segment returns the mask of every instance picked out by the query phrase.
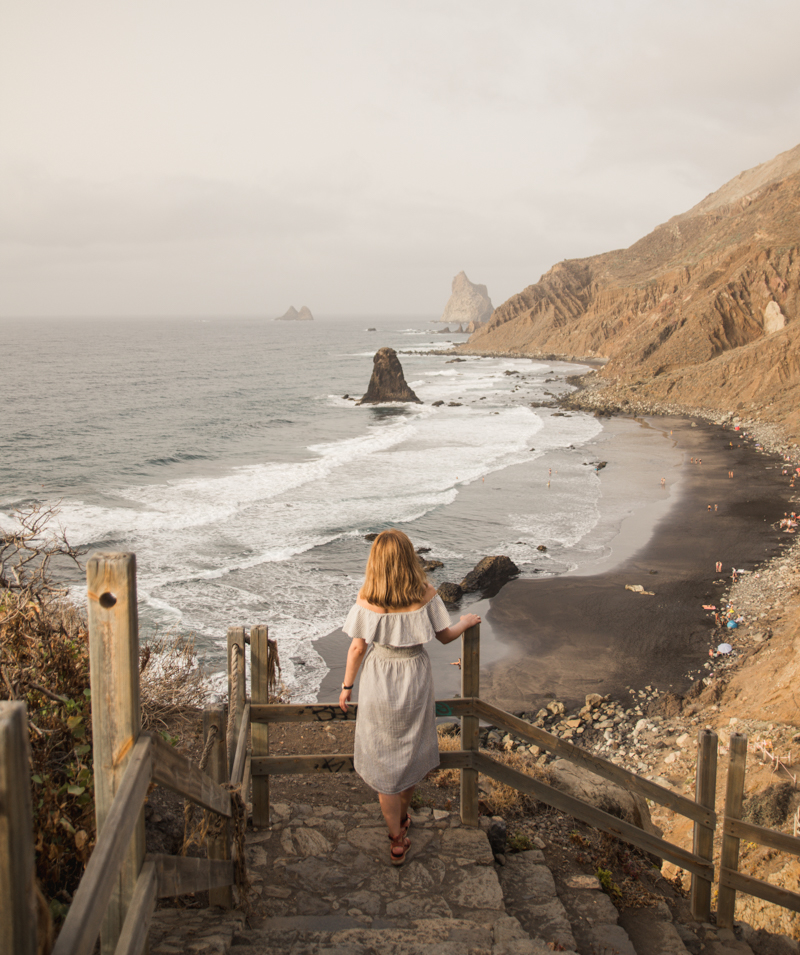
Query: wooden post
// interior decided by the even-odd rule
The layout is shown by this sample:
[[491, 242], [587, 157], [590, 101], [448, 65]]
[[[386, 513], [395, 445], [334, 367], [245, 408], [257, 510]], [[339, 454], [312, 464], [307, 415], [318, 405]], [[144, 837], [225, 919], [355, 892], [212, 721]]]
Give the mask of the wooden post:
[[[88, 613], [92, 707], [94, 772], [97, 833], [101, 832], [140, 732], [139, 653], [135, 555], [128, 553], [94, 553], [87, 562]], [[145, 848], [144, 811], [142, 807], [125, 859], [122, 863], [101, 929], [101, 955], [113, 955], [144, 859]]]
[[[462, 638], [461, 697], [479, 698], [480, 689], [480, 625], [475, 625], [464, 632]], [[465, 826], [478, 826], [478, 771], [474, 769], [462, 769], [460, 786], [461, 820]], [[479, 751], [479, 720], [477, 716], [461, 716], [461, 742], [463, 750]]]
[[[217, 735], [211, 749], [205, 772], [217, 783], [226, 783], [229, 777], [225, 729], [225, 713], [221, 706], [203, 710], [203, 736], [205, 741], [212, 725], [217, 725]], [[208, 859], [227, 860], [231, 859], [230, 828], [226, 821], [222, 834], [218, 837], [208, 837]], [[209, 904], [229, 909], [233, 906], [232, 886], [225, 886], [209, 890]]]
[[[747, 749], [747, 736], [735, 733], [730, 736], [730, 751], [726, 790], [725, 817], [723, 828], [720, 858], [720, 875], [723, 869], [738, 871], [739, 845], [739, 838], [728, 834], [727, 819], [741, 820], [743, 802]], [[720, 882], [717, 909], [717, 925], [724, 929], [733, 930], [736, 891]]]
[[[234, 726], [232, 735], [228, 731], [227, 748], [227, 754], [229, 762], [228, 773], [229, 779], [241, 725], [241, 721], [246, 695], [245, 631], [242, 627], [231, 627], [227, 633], [228, 708], [229, 720], [231, 711], [234, 713]], [[236, 698], [234, 700], [234, 676], [232, 668], [234, 664], [232, 647], [235, 643], [240, 651], [236, 654], [235, 663], [238, 678]]]
[[37, 908], [35, 883], [34, 852], [32, 834], [32, 810], [27, 716], [25, 704], [21, 702], [0, 702], [0, 951], [20, 955], [37, 955]]
[[[696, 771], [696, 794], [695, 801], [700, 805], [713, 810], [715, 805], [718, 743], [717, 734], [711, 730], [703, 729], [698, 736], [698, 747]], [[701, 922], [709, 922], [710, 914], [712, 882], [693, 874], [691, 885], [691, 909], [693, 918]], [[713, 859], [714, 828], [695, 822], [693, 836], [693, 852], [711, 863]]]
[[[268, 626], [261, 625], [251, 628], [251, 702], [269, 704], [268, 667], [269, 648], [268, 643]], [[269, 775], [254, 777], [252, 781], [252, 816], [253, 826], [259, 828], [268, 827], [270, 822]], [[257, 757], [269, 755], [269, 724], [253, 722], [251, 726], [251, 740], [252, 754]]]

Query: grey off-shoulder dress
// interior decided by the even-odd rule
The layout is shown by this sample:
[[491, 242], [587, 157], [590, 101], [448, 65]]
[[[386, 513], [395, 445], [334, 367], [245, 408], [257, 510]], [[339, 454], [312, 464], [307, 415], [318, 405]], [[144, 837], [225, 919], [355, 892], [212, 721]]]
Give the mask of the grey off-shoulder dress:
[[381, 614], [355, 604], [351, 609], [342, 630], [351, 637], [364, 639], [369, 646], [360, 677], [354, 749], [354, 768], [365, 782], [378, 793], [396, 794], [420, 782], [426, 774], [439, 765], [439, 757], [435, 718], [435, 700], [430, 660], [424, 645], [434, 639], [436, 633], [450, 627], [449, 615], [438, 594], [419, 610]]

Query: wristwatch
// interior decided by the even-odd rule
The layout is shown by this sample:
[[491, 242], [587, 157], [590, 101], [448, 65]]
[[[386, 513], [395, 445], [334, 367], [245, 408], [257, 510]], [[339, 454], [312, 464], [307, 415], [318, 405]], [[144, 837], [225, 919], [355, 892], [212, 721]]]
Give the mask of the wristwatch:
[[342, 690], [349, 690], [353, 689], [354, 685], [355, 684], [348, 686], [343, 683], [342, 684]]

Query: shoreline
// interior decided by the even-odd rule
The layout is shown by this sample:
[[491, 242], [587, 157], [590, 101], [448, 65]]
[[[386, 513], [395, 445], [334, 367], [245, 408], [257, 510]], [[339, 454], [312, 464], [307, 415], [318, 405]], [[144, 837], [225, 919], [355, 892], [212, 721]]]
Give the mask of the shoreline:
[[[780, 479], [780, 460], [756, 451], [753, 441], [725, 428], [680, 417], [673, 420], [659, 415], [657, 429], [672, 430], [672, 440], [683, 456], [668, 502], [636, 511], [622, 520], [605, 556], [559, 576], [512, 580], [493, 598], [459, 606], [450, 612], [454, 619], [467, 610], [481, 615], [481, 697], [510, 711], [537, 709], [555, 697], [569, 706], [580, 705], [588, 692], [627, 699], [629, 686], [638, 691], [650, 687], [681, 693], [703, 668], [714, 627], [702, 604], [716, 604], [728, 585], [731, 566], [751, 570], [781, 551], [782, 536], [771, 525], [787, 510], [788, 484]], [[317, 692], [319, 701], [337, 698], [348, 640], [339, 629], [314, 642], [329, 669]], [[460, 655], [452, 647], [429, 646], [438, 698], [458, 695], [459, 672], [448, 665]], [[656, 595], [642, 595], [625, 590], [625, 584], [639, 584]], [[714, 574], [716, 560], [723, 561], [723, 574]], [[699, 455], [703, 465], [691, 464]]]

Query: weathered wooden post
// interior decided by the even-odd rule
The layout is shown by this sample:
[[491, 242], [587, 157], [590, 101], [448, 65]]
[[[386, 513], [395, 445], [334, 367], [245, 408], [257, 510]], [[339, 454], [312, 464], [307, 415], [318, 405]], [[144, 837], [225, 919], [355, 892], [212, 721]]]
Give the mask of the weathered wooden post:
[[[479, 624], [466, 630], [462, 636], [461, 696], [465, 698], [478, 698], [480, 690], [480, 628]], [[462, 824], [470, 826], [478, 826], [478, 772], [475, 768], [461, 769], [460, 795]], [[461, 744], [463, 750], [479, 751], [479, 720], [477, 716], [461, 716]]]
[[[216, 736], [212, 744], [205, 772], [216, 782], [222, 784], [228, 781], [229, 776], [225, 727], [225, 713], [222, 707], [206, 708], [203, 713], [203, 734], [204, 745], [213, 726], [217, 727]], [[208, 836], [208, 859], [227, 860], [231, 859], [230, 825], [227, 820], [223, 824], [222, 833], [218, 836]], [[232, 909], [233, 903], [232, 887], [229, 885], [209, 890], [209, 905]]]
[[[738, 871], [738, 864], [740, 839], [728, 832], [727, 819], [740, 820], [742, 813], [747, 752], [747, 736], [736, 733], [730, 735], [730, 749], [726, 791], [725, 814], [722, 837], [720, 859], [720, 876], [724, 868], [734, 872]], [[722, 928], [732, 930], [733, 926], [736, 895], [736, 890], [726, 885], [720, 879], [717, 908], [717, 925]]]
[[[242, 715], [246, 698], [245, 630], [241, 627], [230, 627], [227, 634], [228, 707], [228, 723], [227, 754], [229, 762], [228, 777], [231, 771], [241, 724]], [[234, 721], [231, 727], [230, 713], [234, 713]], [[233, 646], [238, 647], [238, 651], [234, 651]]]
[[28, 729], [26, 708], [23, 702], [0, 702], [0, 951], [20, 955], [37, 955], [37, 911], [32, 823]]
[[[94, 553], [87, 562], [88, 617], [90, 648], [90, 676], [92, 705], [94, 774], [97, 830], [99, 836], [123, 777], [131, 753], [140, 733], [139, 654], [135, 555], [128, 553]], [[127, 854], [121, 865], [101, 929], [101, 955], [113, 955], [144, 859], [145, 846], [144, 811], [142, 807]]]
[[[268, 626], [261, 625], [251, 628], [251, 700], [253, 704], [269, 704], [269, 655]], [[268, 827], [270, 820], [269, 775], [254, 776], [252, 782], [252, 819], [254, 827]], [[256, 757], [269, 755], [269, 724], [253, 722], [251, 728], [251, 738], [252, 754]]]
[[[698, 747], [696, 771], [696, 803], [713, 811], [715, 806], [718, 744], [717, 734], [713, 730], [702, 729], [698, 736]], [[710, 917], [712, 881], [693, 874], [691, 885], [691, 907], [693, 918], [702, 922], [708, 922]], [[693, 852], [712, 863], [713, 855], [714, 827], [695, 822], [693, 834]]]

